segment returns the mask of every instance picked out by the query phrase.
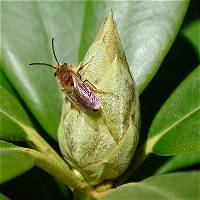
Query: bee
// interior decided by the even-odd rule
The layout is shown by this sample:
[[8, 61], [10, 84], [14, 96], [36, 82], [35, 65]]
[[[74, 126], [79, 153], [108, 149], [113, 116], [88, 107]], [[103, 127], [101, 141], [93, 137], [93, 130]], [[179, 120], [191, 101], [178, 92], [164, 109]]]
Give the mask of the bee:
[[57, 64], [57, 65], [54, 66], [46, 63], [31, 63], [28, 65], [39, 65], [48, 66], [53, 68], [56, 70], [54, 74], [54, 75], [58, 80], [62, 87], [62, 89], [61, 89], [67, 97], [72, 103], [75, 106], [79, 109], [80, 105], [81, 105], [95, 112], [100, 110], [101, 109], [101, 105], [99, 100], [95, 92], [104, 93], [108, 93], [110, 92], [101, 89], [97, 89], [95, 85], [94, 85], [86, 79], [82, 81], [82, 78], [79, 72], [87, 65], [90, 63], [93, 57], [86, 63], [83, 66], [82, 61], [79, 68], [72, 64], [66, 64], [68, 63], [61, 64], [59, 63], [55, 53], [54, 44], [54, 40], [52, 37], [52, 49], [54, 58]]

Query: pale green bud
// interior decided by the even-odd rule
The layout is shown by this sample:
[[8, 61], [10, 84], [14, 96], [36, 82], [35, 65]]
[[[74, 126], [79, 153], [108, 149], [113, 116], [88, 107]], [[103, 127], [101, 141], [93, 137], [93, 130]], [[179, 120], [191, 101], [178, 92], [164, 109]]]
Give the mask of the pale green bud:
[[139, 132], [138, 128], [140, 115], [139, 110], [139, 101], [138, 94], [134, 80], [131, 76], [126, 58], [119, 37], [111, 11], [106, 18], [95, 40], [89, 49], [84, 59], [83, 64], [91, 60], [87, 66], [85, 66], [81, 72], [82, 80], [87, 79], [99, 89], [109, 92], [105, 93], [101, 93], [95, 92], [101, 104], [101, 111], [96, 113], [82, 109], [78, 110], [72, 106], [68, 100], [64, 102], [61, 121], [58, 134], [59, 143], [62, 154], [68, 163], [74, 168], [80, 172], [89, 184], [94, 185], [98, 184], [105, 180], [114, 179], [124, 173], [131, 161], [135, 151], [138, 142]]

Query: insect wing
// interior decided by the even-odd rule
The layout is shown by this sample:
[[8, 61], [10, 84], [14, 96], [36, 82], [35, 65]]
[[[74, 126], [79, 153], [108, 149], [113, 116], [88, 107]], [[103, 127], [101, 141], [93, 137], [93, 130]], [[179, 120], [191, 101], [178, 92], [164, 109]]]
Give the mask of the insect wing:
[[73, 92], [69, 90], [67, 91], [63, 89], [63, 93], [64, 92], [66, 96], [75, 107], [79, 110], [79, 103]]
[[75, 94], [76, 94], [79, 99], [80, 97], [81, 102], [89, 108], [94, 109], [92, 110], [96, 110], [100, 109], [100, 103], [95, 93], [80, 80], [77, 76], [73, 76], [74, 86], [75, 90]]

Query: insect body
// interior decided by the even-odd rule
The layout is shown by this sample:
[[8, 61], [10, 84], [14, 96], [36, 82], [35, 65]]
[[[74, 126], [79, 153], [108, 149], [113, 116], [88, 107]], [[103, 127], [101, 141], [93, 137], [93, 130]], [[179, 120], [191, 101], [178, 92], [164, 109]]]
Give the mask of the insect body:
[[[83, 65], [81, 64], [80, 68], [78, 70], [74, 65], [65, 63], [62, 65], [60, 65], [56, 57], [53, 42], [53, 38], [52, 40], [52, 48], [54, 57], [58, 65], [54, 66], [49, 64], [43, 63], [32, 63], [28, 65], [43, 65], [51, 67], [55, 69], [56, 70], [54, 74], [59, 81], [62, 87], [62, 91], [65, 93], [69, 100], [79, 108], [80, 104], [93, 111], [97, 111], [101, 109], [101, 105], [94, 91], [100, 92], [104, 91], [99, 90], [91, 83], [87, 80], [83, 81], [82, 79], [81, 81], [81, 76], [78, 72], [92, 60]], [[87, 81], [90, 85], [89, 87], [86, 83]]]
[[95, 93], [94, 94], [94, 90], [96, 90], [95, 86], [91, 86], [94, 88], [93, 89], [90, 87], [86, 85], [86, 81], [82, 81], [79, 73], [79, 69], [77, 72], [76, 68], [71, 65], [63, 64], [55, 73], [55, 75], [59, 81], [63, 88], [63, 91], [70, 100], [77, 105], [82, 104], [86, 107], [95, 111], [99, 110], [101, 106], [99, 101]]

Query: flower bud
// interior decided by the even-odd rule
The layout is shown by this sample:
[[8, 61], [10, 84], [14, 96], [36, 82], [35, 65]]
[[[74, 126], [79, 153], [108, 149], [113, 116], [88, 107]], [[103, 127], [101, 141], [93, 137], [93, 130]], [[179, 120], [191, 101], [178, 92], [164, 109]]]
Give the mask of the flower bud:
[[[138, 141], [139, 133], [138, 129], [140, 116], [139, 109], [139, 100], [135, 82], [131, 76], [126, 58], [120, 41], [115, 22], [113, 21], [112, 11], [110, 11], [103, 24], [93, 43], [90, 47], [86, 55], [82, 64], [89, 62], [80, 72], [82, 80], [87, 80], [93, 84], [97, 89], [95, 92], [101, 104], [101, 108], [99, 112], [94, 112], [84, 109], [77, 110], [68, 100], [64, 102], [61, 121], [58, 132], [59, 145], [62, 153], [67, 162], [74, 168], [79, 171], [90, 185], [95, 185], [100, 183], [105, 180], [114, 179], [124, 173], [131, 161], [135, 151]], [[106, 92], [97, 92], [100, 91]]]

